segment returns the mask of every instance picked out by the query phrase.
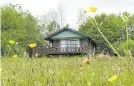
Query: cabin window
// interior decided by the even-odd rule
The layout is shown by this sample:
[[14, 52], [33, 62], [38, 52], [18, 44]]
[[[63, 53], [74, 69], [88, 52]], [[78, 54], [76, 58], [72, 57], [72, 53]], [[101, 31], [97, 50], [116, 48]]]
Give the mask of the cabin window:
[[61, 47], [80, 47], [80, 45], [78, 44], [80, 44], [78, 39], [75, 39], [71, 40], [61, 40]]

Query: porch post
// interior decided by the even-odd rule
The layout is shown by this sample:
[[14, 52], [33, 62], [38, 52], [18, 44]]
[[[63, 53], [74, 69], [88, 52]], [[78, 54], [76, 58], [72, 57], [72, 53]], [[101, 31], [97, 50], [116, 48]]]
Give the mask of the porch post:
[[50, 39], [49, 42], [49, 49], [48, 54], [50, 57]]
[[95, 56], [95, 46], [93, 46], [93, 60]]

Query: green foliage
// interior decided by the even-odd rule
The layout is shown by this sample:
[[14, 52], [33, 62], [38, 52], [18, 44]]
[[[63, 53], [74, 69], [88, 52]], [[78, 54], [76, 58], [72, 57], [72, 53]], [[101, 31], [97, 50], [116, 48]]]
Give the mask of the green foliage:
[[[112, 14], [107, 15], [103, 13], [104, 14], [97, 15], [94, 17], [89, 17], [87, 20], [87, 22], [81, 25], [78, 30], [83, 33], [89, 36], [96, 42], [98, 46], [98, 50], [102, 50], [101, 51], [106, 48], [109, 48], [109, 46], [102, 37], [95, 27], [94, 28], [93, 22], [94, 21], [95, 21], [100, 25], [101, 25], [100, 29], [102, 32], [106, 37], [111, 44], [112, 42], [112, 44], [117, 42], [126, 40], [125, 34], [126, 35], [125, 29], [125, 25], [123, 20], [121, 16], [122, 15], [118, 15]], [[129, 27], [134, 24], [134, 21], [133, 20], [129, 20], [128, 23], [128, 27]], [[131, 35], [129, 35], [132, 39], [133, 37], [133, 32], [131, 31], [128, 33]], [[92, 19], [93, 21], [89, 21]], [[134, 16], [129, 16], [132, 17]]]
[[[1, 13], [1, 18], [2, 24], [1, 22], [2, 37], [2, 46], [6, 45], [8, 42], [8, 40], [12, 40], [10, 39], [16, 40], [16, 37], [20, 36], [19, 37], [20, 39], [24, 37], [19, 34], [23, 33], [22, 34], [24, 33], [20, 31], [19, 33], [19, 30], [24, 29], [26, 21], [25, 23], [25, 21], [22, 16], [22, 13], [17, 12], [15, 9], [16, 8], [5, 6], [3, 7], [2, 7], [1, 11], [2, 15]], [[14, 34], [16, 35], [13, 35]]]
[[53, 22], [49, 22], [51, 23], [47, 25], [48, 32], [54, 31], [56, 28], [56, 22], [54, 20]]
[[[3, 53], [1, 54], [6, 54], [6, 53], [8, 49], [7, 45], [8, 46], [9, 45], [8, 41], [10, 40], [14, 40], [19, 43], [17, 44], [20, 46], [21, 50], [24, 50], [23, 53], [25, 50], [26, 46], [30, 43], [32, 43], [43, 44], [44, 42], [43, 36], [40, 32], [40, 27], [36, 18], [29, 13], [25, 12], [24, 13], [21, 9], [17, 10], [19, 8], [16, 4], [16, 6], [12, 5], [6, 5], [1, 8], [1, 22], [2, 20], [1, 27], [2, 38], [1, 43], [2, 51]], [[17, 51], [12, 50], [13, 51], [14, 51], [15, 54], [16, 52]]]
[[38, 22], [36, 18], [35, 18], [30, 14], [25, 14], [25, 17], [24, 18], [26, 22], [25, 31], [26, 29], [26, 38], [30, 40], [29, 41], [25, 41], [24, 39], [24, 42], [28, 44], [28, 43], [32, 43], [37, 42], [35, 43], [39, 44], [43, 43], [43, 39], [44, 41], [43, 36], [40, 32], [40, 25], [39, 27]]
[[3, 31], [10, 30], [12, 29], [13, 30], [19, 29], [23, 29], [25, 27], [25, 23], [26, 23], [22, 15], [24, 14], [21, 13], [16, 11], [16, 9], [10, 6], [9, 8], [9, 6], [5, 6], [1, 8], [1, 18], [2, 22], [1, 25], [2, 29], [1, 27], [2, 31], [5, 30]]
[[[116, 49], [121, 55], [125, 56], [126, 55], [127, 45], [127, 41], [124, 42], [116, 43], [114, 45]], [[134, 51], [134, 40], [128, 40], [128, 48], [132, 53], [133, 55]]]
[[68, 24], [66, 24], [65, 28], [69, 28], [70, 25]]
[[130, 27], [129, 28], [129, 35], [132, 40], [134, 40], [134, 13], [133, 15], [129, 17], [129, 19], [128, 23]]

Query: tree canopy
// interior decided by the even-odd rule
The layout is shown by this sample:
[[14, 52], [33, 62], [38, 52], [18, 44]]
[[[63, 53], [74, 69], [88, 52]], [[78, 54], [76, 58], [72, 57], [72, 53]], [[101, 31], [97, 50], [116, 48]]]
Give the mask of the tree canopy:
[[[117, 42], [122, 42], [126, 40], [125, 35], [126, 34], [125, 31], [125, 25], [123, 19], [121, 15], [111, 14], [108, 15], [104, 13], [103, 14], [97, 15], [94, 17], [88, 17], [85, 23], [81, 24], [78, 30], [83, 33], [89, 36], [96, 42], [98, 46], [98, 50], [105, 50], [105, 48], [109, 48], [109, 47], [105, 41], [95, 27], [94, 28], [93, 22], [95, 21], [100, 25], [101, 25], [100, 29], [102, 32], [107, 38], [110, 42], [111, 43], [113, 44]], [[134, 34], [133, 30], [131, 30], [133, 25], [134, 25], [133, 17], [134, 15], [129, 16], [131, 15], [129, 15], [128, 23], [128, 27], [130, 31], [129, 33], [130, 39], [133, 39], [133, 32]]]
[[8, 41], [10, 40], [14, 40], [21, 46], [25, 47], [30, 43], [43, 43], [43, 37], [41, 33], [40, 35], [40, 30], [39, 26], [40, 27], [38, 23], [38, 20], [33, 16], [29, 13], [27, 12], [23, 12], [20, 8], [18, 11], [18, 9], [20, 6], [19, 7], [14, 5], [6, 5], [1, 8], [1, 22], [2, 20], [1, 26], [2, 36], [1, 45], [3, 52], [6, 50], [7, 45], [9, 45]]

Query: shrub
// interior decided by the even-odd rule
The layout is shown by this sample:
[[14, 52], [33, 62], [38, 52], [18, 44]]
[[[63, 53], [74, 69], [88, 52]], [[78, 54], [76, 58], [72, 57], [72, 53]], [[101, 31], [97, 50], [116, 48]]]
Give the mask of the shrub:
[[[125, 51], [126, 52], [127, 45], [127, 41], [123, 42], [122, 42], [114, 44], [114, 46], [120, 55], [125, 56], [126, 55]], [[134, 40], [128, 40], [128, 48], [132, 53], [133, 56], [134, 54]]]

